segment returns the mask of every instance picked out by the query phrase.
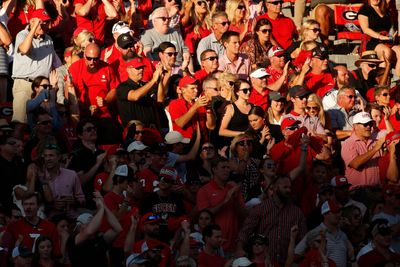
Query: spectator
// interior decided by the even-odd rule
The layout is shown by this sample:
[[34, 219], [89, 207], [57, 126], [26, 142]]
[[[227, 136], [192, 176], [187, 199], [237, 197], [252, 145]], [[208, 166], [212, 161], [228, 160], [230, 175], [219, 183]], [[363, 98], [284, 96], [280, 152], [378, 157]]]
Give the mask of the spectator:
[[224, 259], [222, 249], [221, 247], [223, 242], [222, 241], [223, 236], [221, 227], [218, 225], [212, 224], [214, 225], [209, 225], [204, 228], [202, 233], [205, 244], [204, 249], [200, 252], [198, 262], [199, 267], [209, 267], [213, 266], [218, 267], [230, 266], [231, 262], [228, 262]]
[[[144, 64], [141, 58], [135, 58], [125, 63], [128, 74], [128, 80], [120, 84], [116, 89], [117, 103], [122, 123], [124, 126], [131, 120], [138, 120], [146, 124], [160, 127], [160, 123], [157, 112], [157, 105], [163, 102], [164, 98], [164, 90], [162, 82], [158, 82], [162, 77], [162, 65], [159, 64], [151, 80], [146, 83], [143, 80], [143, 74]], [[157, 82], [156, 100], [152, 96]]]
[[144, 145], [141, 141], [132, 141], [127, 148], [128, 155], [129, 159], [128, 165], [134, 172], [135, 173], [141, 171], [148, 166], [149, 163], [147, 159], [148, 155], [148, 151], [147, 150], [148, 146]]
[[268, 19], [271, 23], [272, 27], [272, 36], [279, 46], [286, 49], [292, 44], [293, 40], [297, 38], [298, 33], [297, 32], [296, 27], [292, 19], [288, 18], [281, 14], [283, 1], [277, 0], [279, 1], [268, 0], [264, 1], [267, 12], [263, 15], [256, 18], [258, 20], [264, 18]]
[[289, 63], [286, 63], [284, 50], [278, 46], [272, 46], [268, 51], [268, 56], [271, 64], [265, 69], [270, 75], [268, 78], [268, 88], [273, 91], [278, 91], [282, 93], [282, 94], [286, 94], [288, 89], [288, 69]]
[[375, 88], [374, 92], [374, 96], [376, 103], [380, 106], [386, 107], [390, 107], [390, 93], [389, 95], [390, 88], [386, 86], [379, 86]]
[[96, 38], [101, 44], [104, 42], [105, 32], [105, 25], [107, 19], [113, 19], [117, 17], [117, 11], [111, 2], [107, 0], [103, 0], [99, 2], [95, 2], [92, 0], [80, 0], [74, 3], [75, 8], [74, 12], [76, 15], [76, 21], [78, 29], [82, 28], [94, 33]]
[[14, 265], [12, 266], [17, 267], [31, 267], [32, 265], [33, 258], [34, 254], [30, 250], [25, 247], [21, 246], [16, 246], [12, 251], [12, 258]]
[[152, 21], [154, 28], [146, 30], [144, 34], [142, 35], [141, 40], [143, 44], [143, 51], [146, 56], [151, 60], [159, 60], [158, 55], [156, 49], [162, 42], [168, 41], [173, 43], [176, 47], [177, 54], [176, 59], [177, 64], [182, 66], [182, 70], [189, 66], [190, 60], [190, 54], [188, 49], [184, 42], [180, 33], [176, 30], [169, 28], [169, 23], [171, 19], [168, 14], [167, 8], [163, 7], [159, 7], [153, 11], [152, 16]]
[[72, 43], [73, 43], [73, 51], [72, 55], [74, 56], [74, 61], [84, 57], [84, 52], [86, 48], [87, 45], [91, 43], [95, 43], [96, 39], [95, 34], [90, 31], [86, 29], [81, 28], [77, 28], [74, 32]]
[[241, 45], [240, 52], [248, 55], [250, 60], [251, 69], [256, 69], [258, 63], [269, 63], [268, 51], [272, 45], [272, 37], [271, 39], [272, 25], [268, 19], [263, 18], [257, 20], [252, 33], [252, 38], [246, 42]]
[[249, 255], [250, 255], [249, 260], [250, 258], [254, 264], [255, 262], [255, 267], [262, 267], [266, 265], [267, 264], [269, 264], [276, 265], [271, 263], [269, 252], [269, 243], [268, 239], [264, 236], [260, 234], [256, 234], [258, 235], [254, 235], [251, 239]]
[[252, 90], [249, 98], [249, 102], [254, 105], [256, 106], [260, 106], [264, 110], [266, 110], [268, 106], [268, 94], [270, 91], [270, 89], [267, 84], [267, 80], [270, 75], [265, 68], [259, 68], [255, 70], [249, 75], [251, 80]]
[[182, 67], [176, 63], [176, 60], [177, 54], [175, 45], [169, 42], [162, 42], [158, 47], [158, 55], [160, 59], [159, 63], [163, 65], [163, 69], [167, 77], [178, 74], [182, 76], [185, 71], [186, 73], [186, 70], [180, 68]]
[[[67, 250], [73, 267], [87, 266], [93, 263], [97, 266], [107, 266], [106, 250], [108, 245], [112, 243], [113, 241], [122, 230], [121, 225], [111, 211], [105, 206], [104, 201], [99, 192], [92, 193], [93, 194], [97, 209], [95, 215], [88, 213], [83, 213], [77, 217], [75, 230], [70, 237], [67, 244]], [[104, 216], [110, 227], [105, 233], [100, 234], [98, 231]]]
[[268, 121], [271, 125], [280, 125], [282, 121], [285, 114], [285, 110], [284, 109], [286, 101], [284, 96], [278, 92], [271, 92], [268, 94], [269, 100], [269, 106], [266, 112]]
[[14, 56], [13, 71], [12, 76], [14, 80], [13, 91], [13, 120], [16, 124], [15, 132], [16, 136], [22, 137], [25, 126], [27, 122], [26, 109], [26, 102], [31, 98], [31, 84], [34, 78], [41, 76], [48, 77], [51, 70], [61, 66], [61, 61], [55, 53], [52, 38], [47, 34], [50, 18], [44, 9], [37, 9], [32, 13], [29, 30], [25, 29], [18, 33], [15, 44], [17, 50]]
[[252, 233], [264, 235], [270, 242], [270, 249], [271, 261], [281, 264], [285, 262], [287, 254], [290, 237], [290, 229], [295, 225], [299, 226], [300, 236], [301, 239], [304, 235], [306, 230], [305, 219], [300, 209], [290, 202], [291, 186], [291, 178], [284, 176], [277, 176], [273, 183], [273, 193], [272, 197], [254, 208], [247, 217], [239, 234], [237, 245], [238, 252], [242, 255], [244, 253], [243, 249], [245, 245], [249, 244], [249, 238]]
[[368, 89], [376, 85], [375, 77], [373, 77], [374, 72], [378, 66], [384, 61], [378, 59], [376, 52], [372, 50], [368, 50], [363, 52], [360, 59], [354, 62], [358, 68], [352, 72], [355, 79], [355, 88], [360, 92], [363, 97], [365, 97]]
[[213, 177], [211, 181], [200, 189], [197, 195], [197, 207], [199, 210], [208, 209], [215, 215], [215, 223], [221, 226], [222, 237], [228, 241], [223, 246], [225, 251], [233, 251], [235, 242], [239, 228], [241, 215], [243, 211], [244, 205], [243, 199], [240, 193], [240, 186], [232, 183], [228, 183], [230, 169], [230, 165], [227, 159], [219, 157], [212, 161], [211, 169], [213, 173]]
[[348, 139], [343, 142], [341, 154], [346, 166], [346, 176], [353, 187], [375, 186], [379, 186], [380, 184], [378, 160], [382, 155], [381, 148], [386, 138], [382, 137], [378, 138], [376, 134], [372, 132], [373, 121], [369, 113], [363, 112], [358, 112], [353, 119], [353, 131]]
[[340, 230], [339, 225], [340, 218], [341, 214], [341, 206], [333, 200], [329, 200], [324, 202], [321, 207], [321, 213], [324, 218], [323, 222], [318, 226], [307, 233], [306, 235], [296, 247], [295, 252], [294, 253], [302, 257], [307, 249], [307, 240], [311, 239], [313, 235], [318, 234], [321, 232], [325, 232], [326, 240], [326, 254], [327, 258], [333, 260], [338, 267], [347, 267], [347, 261], [355, 262], [355, 258], [353, 249], [351, 244], [347, 238], [346, 234]]
[[239, 78], [246, 79], [250, 73], [250, 62], [248, 56], [239, 52], [240, 42], [239, 33], [232, 31], [227, 31], [221, 36], [221, 41], [225, 48], [225, 52], [219, 58], [219, 70], [223, 71], [227, 71], [233, 74], [237, 74]]
[[310, 41], [317, 41], [321, 32], [320, 24], [316, 20], [310, 19], [307, 20], [303, 22], [301, 26], [299, 31], [300, 33], [300, 41], [294, 42], [291, 46], [286, 49], [287, 54], [289, 54], [290, 58], [294, 59], [300, 56], [302, 52], [303, 44]]
[[343, 209], [342, 214], [343, 219], [344, 223], [342, 223], [341, 229], [344, 231], [348, 238], [354, 248], [355, 255], [357, 255], [361, 248], [361, 247], [365, 245], [365, 241], [367, 237], [368, 231], [368, 225], [362, 222], [363, 218], [361, 211], [358, 207], [351, 205]]
[[200, 56], [200, 60], [201, 70], [199, 70], [194, 74], [194, 78], [195, 78], [201, 82], [203, 82], [208, 75], [213, 74], [219, 69], [218, 57], [217, 53], [214, 50], [210, 49], [205, 49]]
[[6, 102], [7, 98], [7, 85], [8, 81], [7, 76], [9, 75], [8, 66], [8, 61], [9, 61], [7, 53], [8, 50], [10, 45], [12, 45], [12, 38], [7, 30], [6, 26], [2, 24], [0, 26], [0, 81], [0, 103]]
[[58, 267], [63, 266], [57, 262], [54, 258], [53, 251], [53, 245], [52, 240], [48, 237], [44, 235], [41, 235], [36, 239], [34, 252], [35, 250], [34, 266], [44, 266], [48, 265], [56, 267]]
[[228, 18], [231, 23], [229, 30], [231, 30], [239, 33], [240, 40], [241, 44], [246, 38], [251, 31], [250, 27], [251, 27], [249, 20], [250, 13], [248, 7], [244, 2], [245, 1], [237, 0], [227, 0], [225, 7], [226, 5], [225, 11], [228, 15]]
[[200, 40], [198, 45], [196, 55], [197, 53], [197, 58], [198, 62], [201, 62], [201, 55], [205, 50], [210, 49], [214, 50], [217, 54], [219, 58], [225, 53], [225, 49], [221, 40], [223, 34], [228, 30], [230, 23], [228, 19], [228, 15], [224, 12], [215, 12], [212, 16], [212, 33], [206, 37]]

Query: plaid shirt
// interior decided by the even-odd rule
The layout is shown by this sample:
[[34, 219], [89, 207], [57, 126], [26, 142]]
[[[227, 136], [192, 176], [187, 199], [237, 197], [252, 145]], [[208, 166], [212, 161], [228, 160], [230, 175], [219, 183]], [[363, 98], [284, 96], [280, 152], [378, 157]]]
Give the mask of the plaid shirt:
[[251, 236], [254, 234], [261, 234], [268, 238], [269, 242], [269, 249], [272, 260], [280, 263], [284, 263], [287, 257], [287, 252], [290, 239], [291, 226], [298, 225], [299, 229], [298, 239], [300, 240], [306, 233], [306, 221], [304, 215], [298, 207], [291, 203], [286, 204], [281, 208], [276, 205], [274, 199], [272, 198], [263, 202], [252, 209], [249, 215], [246, 219], [240, 232], [238, 239], [246, 244]]

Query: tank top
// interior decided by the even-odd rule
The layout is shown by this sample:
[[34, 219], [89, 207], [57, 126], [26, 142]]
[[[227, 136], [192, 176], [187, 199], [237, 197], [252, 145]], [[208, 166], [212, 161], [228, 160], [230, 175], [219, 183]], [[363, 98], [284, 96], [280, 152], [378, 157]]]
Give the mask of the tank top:
[[236, 105], [235, 103], [232, 103], [234, 109], [234, 113], [227, 128], [230, 130], [235, 131], [244, 131], [248, 129], [249, 122], [248, 121], [248, 114], [246, 114], [242, 113]]

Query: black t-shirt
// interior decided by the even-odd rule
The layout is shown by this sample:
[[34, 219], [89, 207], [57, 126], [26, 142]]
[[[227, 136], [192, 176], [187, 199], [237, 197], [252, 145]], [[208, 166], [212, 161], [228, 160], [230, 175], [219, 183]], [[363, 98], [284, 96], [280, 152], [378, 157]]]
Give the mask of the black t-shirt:
[[169, 216], [182, 216], [185, 212], [182, 197], [176, 193], [172, 193], [166, 197], [161, 196], [156, 192], [151, 192], [153, 193], [146, 194], [143, 199], [141, 209], [141, 213], [144, 214], [150, 212], [161, 215], [163, 219], [168, 219]]
[[74, 244], [77, 233], [70, 236], [67, 242], [66, 247], [68, 254], [72, 267], [86, 267], [90, 266], [103, 267], [108, 267], [107, 252], [107, 244], [101, 234], [97, 234], [95, 238], [87, 240], [78, 245]]
[[153, 91], [155, 90], [151, 90], [137, 101], [128, 101], [128, 95], [131, 90], [136, 90], [146, 84], [142, 82], [137, 83], [130, 79], [120, 84], [117, 88], [117, 104], [119, 112], [120, 117], [124, 126], [131, 120], [138, 120], [146, 124], [151, 124], [160, 125], [156, 113], [156, 100], [155, 102], [156, 92]]
[[388, 12], [382, 17], [379, 16], [374, 9], [374, 8], [367, 4], [364, 4], [360, 9], [358, 13], [359, 15], [363, 15], [367, 17], [368, 17], [369, 28], [377, 32], [385, 31], [389, 32], [390, 29], [392, 25], [389, 12]]

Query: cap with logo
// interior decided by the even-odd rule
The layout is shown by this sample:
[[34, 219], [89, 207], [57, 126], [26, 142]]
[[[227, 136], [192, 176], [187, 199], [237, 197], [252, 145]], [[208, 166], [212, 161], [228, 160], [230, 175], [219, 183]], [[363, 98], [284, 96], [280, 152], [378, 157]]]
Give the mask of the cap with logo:
[[164, 167], [160, 170], [159, 176], [160, 180], [163, 179], [164, 179], [168, 182], [175, 182], [177, 180], [178, 174], [176, 169], [172, 167]]
[[131, 142], [127, 148], [127, 152], [132, 153], [130, 152], [137, 151], [142, 151], [147, 148], [149, 147], [145, 145], [140, 141], [133, 141], [132, 144]]
[[125, 62], [125, 67], [132, 67], [136, 69], [142, 67], [146, 66], [145, 65], [143, 61], [140, 57], [135, 57], [137, 58], [134, 58], [127, 62]]
[[311, 50], [312, 52], [311, 56], [313, 57], [324, 58], [328, 58], [328, 56], [329, 56], [327, 51], [326, 50], [323, 46], [318, 46]]
[[288, 117], [284, 119], [283, 120], [281, 124], [281, 129], [282, 131], [286, 129], [286, 128], [296, 124], [300, 124], [302, 122], [291, 117]]
[[338, 213], [342, 208], [342, 207], [337, 201], [333, 200], [328, 200], [324, 202], [321, 207], [321, 215], [324, 215], [330, 212], [334, 213]]
[[295, 85], [289, 89], [289, 96], [293, 98], [296, 97], [301, 97], [309, 95], [311, 92], [307, 90], [302, 86], [298, 85]]
[[51, 20], [51, 19], [45, 9], [37, 9], [33, 11], [31, 15], [31, 19], [33, 18], [37, 18], [41, 20], [42, 21], [47, 21]]
[[271, 76], [270, 75], [266, 70], [265, 68], [259, 68], [257, 69], [252, 72], [251, 71], [250, 77], [253, 78], [262, 78], [267, 76]]
[[117, 39], [117, 44], [120, 48], [125, 49], [129, 47], [132, 47], [135, 42], [135, 40], [130, 33], [125, 33], [120, 35], [119, 35]]
[[355, 114], [353, 118], [353, 124], [362, 124], [367, 123], [373, 121], [373, 120], [371, 116], [368, 112], [360, 112], [356, 114]]
[[273, 101], [283, 100], [281, 99], [285, 100], [286, 98], [279, 92], [278, 92], [272, 91], [274, 92], [270, 92], [268, 95], [269, 100], [275, 100]]
[[187, 86], [188, 85], [196, 84], [198, 80], [195, 78], [191, 76], [188, 75], [180, 79], [178, 86], [182, 88], [183, 87]]
[[118, 22], [114, 24], [112, 28], [112, 32], [113, 34], [116, 33], [123, 34], [128, 33], [133, 31], [129, 28], [129, 24], [127, 22], [123, 21], [118, 21]]
[[276, 46], [272, 46], [268, 51], [268, 55], [269, 59], [270, 57], [283, 55], [285, 52], [282, 47]]
[[393, 141], [398, 140], [400, 139], [400, 131], [393, 131], [395, 132], [391, 132], [386, 135], [385, 140], [385, 145], [388, 146], [393, 142]]
[[337, 188], [338, 187], [350, 187], [351, 185], [348, 181], [348, 180], [345, 176], [339, 175], [332, 178], [330, 183], [333, 187]]

